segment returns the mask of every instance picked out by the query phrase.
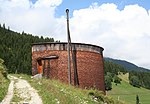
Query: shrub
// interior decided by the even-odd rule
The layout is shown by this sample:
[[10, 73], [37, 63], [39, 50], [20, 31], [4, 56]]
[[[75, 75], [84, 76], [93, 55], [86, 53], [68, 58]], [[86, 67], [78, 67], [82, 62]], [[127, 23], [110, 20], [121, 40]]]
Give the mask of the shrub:
[[116, 75], [114, 77], [114, 82], [116, 85], [121, 83], [121, 79]]
[[92, 96], [92, 99], [98, 101], [98, 102], [102, 102], [108, 104], [114, 104], [114, 100], [110, 97], [103, 95], [103, 92], [96, 90], [89, 90], [88, 93], [89, 96]]

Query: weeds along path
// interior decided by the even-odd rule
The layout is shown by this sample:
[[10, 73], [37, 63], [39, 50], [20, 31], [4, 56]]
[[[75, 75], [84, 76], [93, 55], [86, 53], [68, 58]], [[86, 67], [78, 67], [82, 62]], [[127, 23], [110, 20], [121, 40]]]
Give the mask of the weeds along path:
[[27, 81], [20, 78], [15, 77], [13, 76], [9, 76], [9, 77], [11, 81], [11, 83], [10, 83], [8, 92], [6, 96], [2, 102], [0, 104], [43, 104], [42, 101], [41, 97], [40, 97], [35, 89], [33, 89]]

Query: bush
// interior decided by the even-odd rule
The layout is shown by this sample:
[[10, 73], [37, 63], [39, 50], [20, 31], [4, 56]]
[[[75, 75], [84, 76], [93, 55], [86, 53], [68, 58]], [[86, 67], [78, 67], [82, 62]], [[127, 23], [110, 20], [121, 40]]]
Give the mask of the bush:
[[103, 95], [103, 92], [96, 90], [89, 90], [88, 93], [89, 96], [92, 96], [92, 99], [98, 101], [98, 102], [102, 102], [108, 104], [114, 104], [114, 100], [110, 97]]
[[122, 80], [116, 75], [114, 77], [114, 82], [116, 85], [121, 83]]

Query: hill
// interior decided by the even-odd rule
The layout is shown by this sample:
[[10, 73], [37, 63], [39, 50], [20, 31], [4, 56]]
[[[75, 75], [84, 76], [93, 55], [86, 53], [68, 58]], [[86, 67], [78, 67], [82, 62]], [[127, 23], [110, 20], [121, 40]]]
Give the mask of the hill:
[[2, 28], [0, 24], [0, 58], [4, 59], [5, 62], [4, 63], [7, 67], [9, 69], [8, 72], [11, 73], [22, 73], [31, 74], [31, 45], [32, 43], [45, 42], [54, 42], [54, 39], [52, 38], [43, 38], [43, 36], [40, 37], [36, 36], [31, 35], [33, 34], [29, 34], [22, 32], [23, 33], [18, 33], [13, 31], [8, 28], [7, 30], [5, 27], [5, 25], [4, 24]]
[[119, 75], [119, 76], [122, 80], [121, 84], [116, 85], [113, 83], [112, 82], [113, 87], [112, 85], [112, 90], [107, 92], [108, 95], [113, 97], [113, 98], [117, 100], [120, 99], [118, 100], [122, 100], [124, 101], [129, 103], [127, 104], [135, 104], [136, 102], [135, 103], [136, 99], [136, 95], [138, 95], [140, 100], [140, 103], [143, 104], [149, 104], [150, 100], [149, 98], [150, 94], [150, 90], [146, 89], [141, 87], [141, 88], [134, 87], [129, 84], [128, 75], [129, 74], [124, 74], [126, 75]]
[[123, 66], [123, 67], [129, 71], [137, 71], [146, 72], [150, 72], [150, 70], [145, 68], [140, 67], [130, 62], [128, 62], [124, 60], [120, 60], [106, 57], [103, 59], [106, 61], [110, 61]]
[[[105, 83], [106, 90], [108, 90], [112, 88], [111, 86], [111, 82], [113, 82], [113, 79], [116, 79], [116, 75], [120, 74], [118, 73], [122, 73], [126, 74], [124, 73], [129, 73], [129, 81], [131, 85], [138, 87], [143, 87], [149, 89], [150, 89], [150, 79], [149, 81], [150, 77], [150, 72], [148, 71], [149, 72], [141, 71], [140, 69], [140, 71], [129, 69], [127, 71], [127, 69], [123, 67], [124, 66], [120, 64], [116, 64], [115, 62], [107, 60], [105, 60], [104, 63], [105, 81], [106, 85]], [[118, 77], [117, 80], [119, 81]]]

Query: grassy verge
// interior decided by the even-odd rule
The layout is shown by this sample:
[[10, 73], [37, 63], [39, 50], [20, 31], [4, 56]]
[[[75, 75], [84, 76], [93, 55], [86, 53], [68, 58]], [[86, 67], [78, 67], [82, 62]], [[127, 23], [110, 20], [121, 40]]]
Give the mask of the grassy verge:
[[[46, 78], [38, 79], [31, 79], [30, 76], [24, 75], [17, 75], [19, 78], [20, 76], [24, 79], [28, 80], [33, 87], [37, 90], [39, 94], [42, 98], [44, 104], [76, 104], [100, 104], [104, 102], [107, 102], [107, 104], [113, 104], [115, 103], [112, 98], [102, 95], [103, 94], [99, 91], [95, 90], [84, 90], [67, 85], [60, 82], [56, 80], [44, 79]], [[117, 103], [120, 104], [122, 103]]]
[[117, 100], [118, 99], [128, 102], [128, 104], [135, 104], [136, 102], [136, 95], [138, 95], [140, 100], [140, 103], [143, 104], [149, 104], [150, 102], [150, 98], [149, 100], [150, 94], [150, 90], [143, 88], [137, 88], [130, 85], [127, 80], [126, 77], [122, 76], [124, 77], [118, 76], [124, 80], [120, 83], [122, 84], [118, 84], [117, 87], [113, 82], [112, 90], [107, 93], [108, 95], [113, 97], [113, 98]]
[[4, 61], [1, 59], [0, 60], [0, 102], [1, 102], [7, 93], [9, 84], [10, 81], [7, 79], [7, 75], [6, 68], [3, 64]]
[[3, 76], [0, 72], [0, 102], [1, 102], [7, 93], [9, 84], [10, 81], [4, 77]]

